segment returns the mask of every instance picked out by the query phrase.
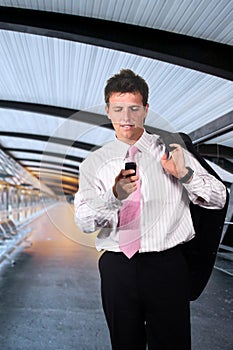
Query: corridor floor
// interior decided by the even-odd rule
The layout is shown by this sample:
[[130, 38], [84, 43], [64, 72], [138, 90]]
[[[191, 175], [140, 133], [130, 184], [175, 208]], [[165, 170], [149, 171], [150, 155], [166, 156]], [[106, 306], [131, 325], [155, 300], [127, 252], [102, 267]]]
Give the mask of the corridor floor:
[[[68, 204], [59, 204], [50, 209], [29, 224], [34, 230], [31, 238], [32, 246], [26, 248], [16, 255], [16, 265], [4, 264], [0, 271], [0, 350], [111, 350], [109, 336], [102, 309], [100, 297], [100, 283], [97, 265], [99, 254], [94, 247], [94, 235], [83, 235], [75, 226], [73, 218], [73, 207]], [[215, 270], [205, 291], [197, 301], [192, 303], [192, 316], [193, 350], [233, 350], [233, 335], [232, 331], [233, 319], [233, 282], [232, 277]]]

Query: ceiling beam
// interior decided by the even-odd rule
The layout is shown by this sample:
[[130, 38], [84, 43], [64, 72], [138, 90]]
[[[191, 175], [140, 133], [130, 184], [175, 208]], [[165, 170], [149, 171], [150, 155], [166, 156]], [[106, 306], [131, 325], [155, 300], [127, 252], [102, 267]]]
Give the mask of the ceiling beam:
[[[25, 158], [15, 158], [19, 163], [25, 167], [26, 166], [31, 166], [27, 164], [34, 163], [39, 163], [41, 168], [43, 169], [43, 165], [46, 164], [50, 164], [57, 165], [61, 167], [61, 170], [64, 167], [77, 170], [79, 169], [79, 167], [74, 165], [64, 164], [56, 162], [50, 161], [42, 161], [37, 159]], [[27, 162], [25, 163], [21, 164], [23, 163], [21, 162]]]
[[78, 178], [78, 176], [79, 172], [75, 172], [70, 170], [64, 170], [63, 167], [61, 171], [60, 169], [47, 166], [48, 167], [44, 166], [43, 167], [42, 169], [39, 165], [38, 167], [34, 166], [26, 166], [29, 171], [35, 174], [40, 173], [49, 172], [47, 173], [55, 174], [59, 174], [59, 175], [71, 177]]
[[62, 195], [72, 194], [74, 195], [77, 191], [78, 187], [77, 185], [77, 188], [76, 188], [65, 185], [64, 187], [59, 186], [55, 184], [50, 184], [49, 186], [56, 195], [60, 195], [64, 196]]
[[68, 188], [72, 189], [76, 192], [77, 192], [78, 184], [74, 185], [66, 184], [61, 185], [61, 184], [51, 181], [52, 182], [48, 181], [49, 185], [49, 187], [54, 187], [54, 186], [61, 189]]
[[54, 185], [50, 185], [50, 187], [53, 191], [54, 192], [55, 192], [57, 196], [72, 195], [73, 195], [77, 192], [77, 188], [75, 189], [71, 189], [67, 188], [67, 186], [62, 188], [58, 186]]
[[49, 177], [45, 175], [41, 176], [41, 174], [39, 177], [43, 182], [46, 181], [46, 183], [51, 184], [49, 183], [53, 184], [57, 184], [61, 186], [61, 187], [65, 185], [67, 185], [71, 186], [75, 188], [77, 188], [78, 182], [77, 180], [75, 183], [71, 181], [69, 182], [68, 180], [64, 180], [51, 177]]
[[78, 163], [81, 163], [84, 159], [85, 158], [70, 155], [59, 153], [50, 152], [45, 150], [37, 150], [21, 148], [4, 148], [4, 151], [13, 152], [20, 152], [24, 153], [37, 154], [45, 156], [49, 156], [57, 158], [60, 158], [64, 160], [69, 160], [74, 161]]
[[195, 145], [195, 143], [200, 143], [208, 141], [214, 138], [223, 134], [225, 134], [233, 130], [233, 111], [230, 111], [230, 112], [206, 124], [190, 133], [189, 134], [189, 135]]
[[[59, 181], [55, 181], [52, 179], [48, 179], [46, 180], [45, 178], [47, 186], [51, 187], [56, 186], [57, 188], [61, 187], [59, 188], [69, 188], [75, 190], [73, 191], [77, 191], [78, 185], [78, 183], [74, 184], [66, 183], [62, 183]], [[44, 181], [44, 179], [40, 180], [43, 181]]]
[[[113, 129], [112, 124], [106, 116], [96, 113], [84, 111], [79, 111], [65, 108], [46, 105], [37, 104], [14, 101], [10, 101], [0, 100], [0, 108], [10, 109], [30, 112], [32, 113], [39, 113], [51, 116], [64, 118], [68, 118], [74, 120], [78, 122], [82, 122], [97, 126], [104, 127], [104, 128]], [[153, 134], [159, 134], [161, 129], [150, 126], [145, 124], [145, 129], [149, 132]], [[33, 118], [33, 114], [31, 115]]]
[[216, 144], [198, 144], [196, 147], [199, 153], [203, 156], [223, 158], [233, 159], [233, 155], [232, 148], [230, 147], [225, 146]]
[[26, 102], [22, 102], [9, 100], [0, 100], [0, 108], [21, 111], [26, 112], [30, 112], [31, 117], [33, 117], [33, 114], [41, 114], [54, 117], [59, 117], [86, 123], [96, 125], [107, 128], [113, 129], [112, 124], [106, 115], [99, 114], [97, 113], [66, 108], [48, 105], [39, 104]]
[[32, 103], [8, 100], [0, 100], [0, 108], [10, 109], [22, 111], [27, 112], [43, 114], [52, 116], [57, 117], [68, 118], [72, 117], [72, 115], [79, 112], [79, 110], [72, 109], [68, 108], [59, 107], [48, 105]]
[[54, 174], [48, 173], [42, 173], [44, 174], [40, 174], [37, 176], [41, 179], [47, 179], [49, 183], [49, 181], [55, 182], [60, 184], [65, 183], [71, 184], [76, 186], [78, 184], [78, 180], [76, 177], [76, 179], [69, 177], [64, 178], [60, 176]]
[[2, 6], [0, 9], [0, 28], [2, 29], [52, 37], [79, 42], [112, 49], [148, 57], [173, 64], [215, 75], [229, 80], [233, 80], [233, 68], [232, 64], [233, 50], [232, 46], [189, 36], [166, 31], [112, 21], [66, 14]]
[[48, 136], [46, 135], [35, 134], [16, 132], [4, 131], [0, 131], [0, 136], [12, 137], [28, 139], [54, 143], [68, 146], [78, 148], [89, 151], [93, 151], [95, 149], [99, 148], [99, 147], [93, 144], [91, 144], [79, 141], [75, 141], [68, 139], [61, 138]]

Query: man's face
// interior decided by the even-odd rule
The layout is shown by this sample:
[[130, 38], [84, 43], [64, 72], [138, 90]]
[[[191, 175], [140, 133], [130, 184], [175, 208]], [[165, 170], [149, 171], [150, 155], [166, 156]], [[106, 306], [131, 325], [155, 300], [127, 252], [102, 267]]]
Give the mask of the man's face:
[[144, 121], [146, 117], [149, 105], [147, 104], [144, 108], [142, 101], [142, 95], [138, 92], [134, 93], [112, 93], [109, 99], [109, 103], [106, 107], [106, 111], [108, 116], [111, 120], [116, 133], [117, 138], [125, 143], [132, 144], [138, 140], [143, 133], [143, 129]]

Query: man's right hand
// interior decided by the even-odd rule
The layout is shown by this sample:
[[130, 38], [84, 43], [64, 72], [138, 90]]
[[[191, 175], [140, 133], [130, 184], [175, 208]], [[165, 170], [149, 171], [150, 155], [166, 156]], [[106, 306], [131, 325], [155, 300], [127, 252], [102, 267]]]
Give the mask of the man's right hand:
[[115, 179], [115, 183], [113, 187], [113, 192], [116, 198], [120, 200], [126, 199], [129, 195], [135, 191], [136, 191], [137, 187], [136, 181], [139, 179], [139, 175], [135, 175], [129, 176], [130, 174], [134, 174], [135, 172], [133, 169], [125, 170], [122, 169], [118, 175]]

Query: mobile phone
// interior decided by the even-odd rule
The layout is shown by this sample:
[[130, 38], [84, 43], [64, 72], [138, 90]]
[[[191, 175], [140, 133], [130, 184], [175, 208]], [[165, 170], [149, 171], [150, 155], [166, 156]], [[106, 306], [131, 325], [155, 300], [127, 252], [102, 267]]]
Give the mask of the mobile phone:
[[135, 171], [135, 172], [134, 174], [130, 174], [125, 177], [129, 177], [135, 175], [136, 175], [136, 163], [134, 162], [128, 162], [126, 163], [125, 164], [125, 170], [127, 170], [131, 169]]

